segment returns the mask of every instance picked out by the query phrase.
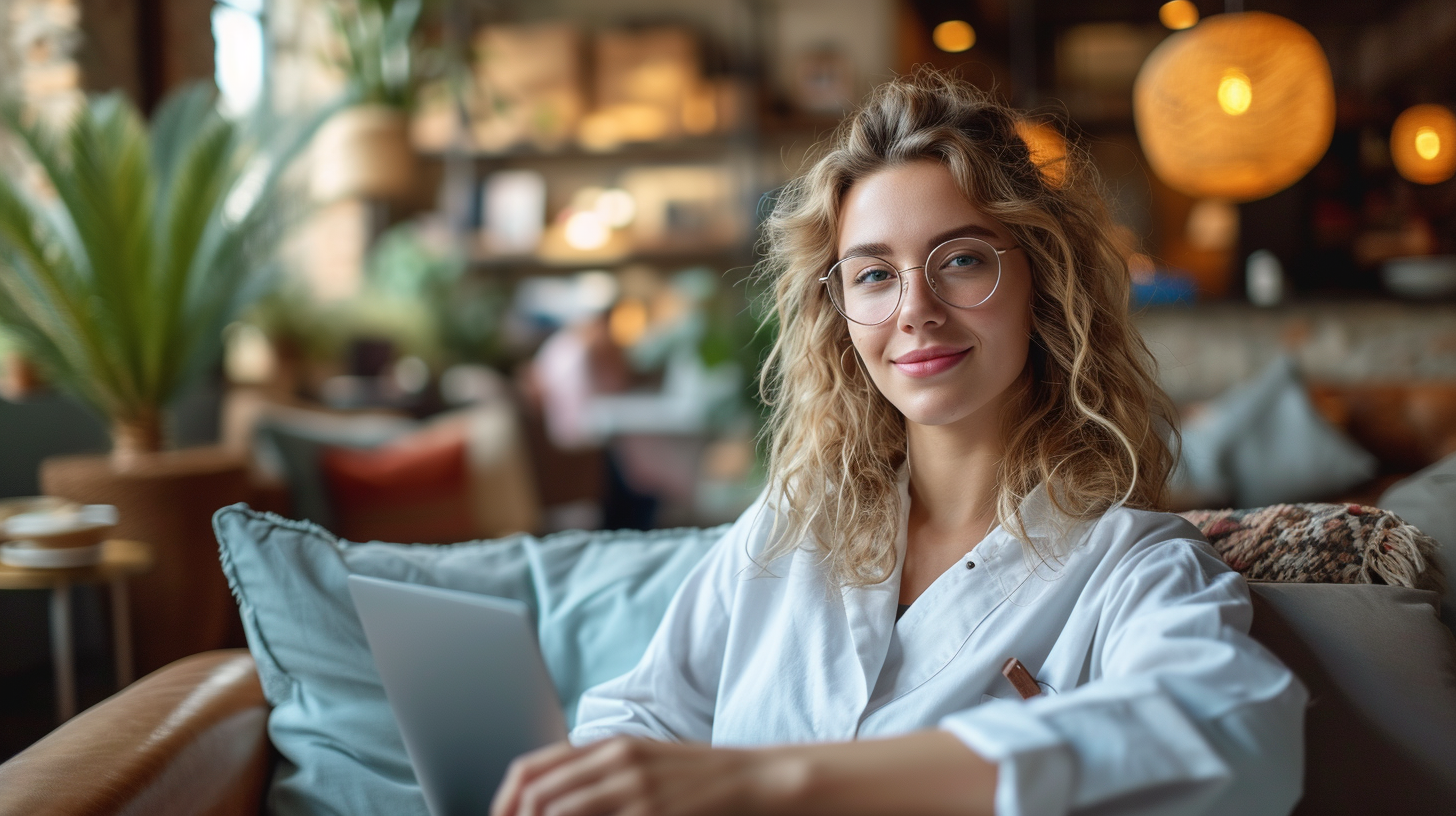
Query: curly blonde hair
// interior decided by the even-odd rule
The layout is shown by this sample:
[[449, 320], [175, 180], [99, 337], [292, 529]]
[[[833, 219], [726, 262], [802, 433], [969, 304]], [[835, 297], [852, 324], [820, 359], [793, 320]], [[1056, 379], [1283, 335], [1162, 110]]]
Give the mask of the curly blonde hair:
[[1174, 457], [1173, 405], [1157, 383], [1152, 357], [1129, 317], [1130, 275], [1094, 172], [1080, 152], [1070, 148], [1056, 167], [1038, 166], [1018, 129], [1019, 115], [980, 89], [936, 71], [923, 71], [885, 84], [839, 126], [808, 173], [785, 186], [765, 224], [764, 257], [756, 273], [769, 284], [779, 333], [760, 374], [760, 389], [772, 412], [767, 426], [770, 484], [782, 497], [763, 564], [813, 541], [840, 585], [867, 585], [885, 580], [894, 570], [899, 519], [897, 472], [907, 452], [905, 418], [874, 386], [853, 350], [847, 327], [818, 280], [835, 259], [840, 206], [853, 183], [882, 169], [928, 158], [944, 164], [969, 202], [1005, 226], [1030, 260], [1033, 286], [1031, 348], [1006, 419], [1004, 456], [997, 469], [996, 520], [1043, 560], [1027, 537], [1020, 503], [1041, 483], [1065, 518], [1090, 519], [1119, 504], [1152, 510], [1161, 507]]

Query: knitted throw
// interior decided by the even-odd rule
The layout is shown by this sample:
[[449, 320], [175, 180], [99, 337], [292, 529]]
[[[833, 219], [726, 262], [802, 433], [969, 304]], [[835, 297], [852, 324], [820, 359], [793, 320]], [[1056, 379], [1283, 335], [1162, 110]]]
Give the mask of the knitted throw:
[[1250, 580], [1308, 583], [1379, 583], [1445, 592], [1446, 581], [1434, 556], [1440, 544], [1388, 511], [1359, 505], [1305, 503], [1279, 504], [1244, 510], [1196, 510], [1180, 514], [1203, 532], [1219, 555], [1234, 569]]

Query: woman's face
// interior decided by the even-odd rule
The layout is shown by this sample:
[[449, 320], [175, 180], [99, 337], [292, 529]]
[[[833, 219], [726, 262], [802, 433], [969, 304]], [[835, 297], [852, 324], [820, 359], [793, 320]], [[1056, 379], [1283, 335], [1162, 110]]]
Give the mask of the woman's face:
[[[910, 422], [926, 425], [950, 425], [975, 416], [974, 422], [996, 421], [1008, 390], [1026, 367], [1031, 329], [1031, 275], [1026, 253], [1018, 247], [1001, 255], [1001, 280], [992, 296], [977, 308], [955, 308], [935, 296], [919, 268], [900, 275], [905, 289], [897, 311], [881, 324], [869, 326], [848, 322], [850, 337], [877, 388]], [[979, 211], [959, 191], [949, 171], [937, 161], [923, 160], [879, 170], [855, 183], [844, 197], [839, 226], [838, 258], [872, 254], [902, 269], [924, 265], [931, 250], [952, 237], [976, 237], [1001, 250], [1016, 247], [1009, 232], [995, 220]]]

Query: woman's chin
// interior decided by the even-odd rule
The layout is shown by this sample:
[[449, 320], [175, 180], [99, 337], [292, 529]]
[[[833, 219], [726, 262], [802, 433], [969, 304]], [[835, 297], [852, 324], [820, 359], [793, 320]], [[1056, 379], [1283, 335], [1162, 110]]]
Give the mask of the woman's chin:
[[901, 412], [908, 423], [930, 427], [942, 427], [962, 425], [984, 428], [987, 421], [994, 421], [998, 399], [972, 388], [971, 393], [925, 393], [909, 395], [903, 400], [890, 400]]
[[900, 407], [908, 423], [919, 425], [936, 427], [952, 425], [957, 423], [964, 419], [972, 412], [966, 410], [965, 402], [957, 402], [950, 404], [913, 404]]

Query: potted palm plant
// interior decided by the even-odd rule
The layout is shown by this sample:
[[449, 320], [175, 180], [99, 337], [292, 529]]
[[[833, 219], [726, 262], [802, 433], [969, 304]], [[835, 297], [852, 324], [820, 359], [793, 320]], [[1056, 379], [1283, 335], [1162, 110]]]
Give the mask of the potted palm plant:
[[408, 112], [412, 104], [415, 85], [414, 33], [422, 11], [423, 0], [345, 0], [327, 5], [342, 49], [334, 64], [346, 76], [346, 91], [352, 104], [337, 113], [320, 132], [315, 150], [312, 185], [314, 195], [322, 201], [351, 196], [385, 199], [408, 194], [414, 179], [415, 159], [409, 138]]
[[218, 506], [248, 498], [245, 464], [216, 448], [164, 450], [164, 417], [172, 401], [213, 369], [221, 352], [222, 330], [244, 304], [266, 286], [290, 212], [283, 189], [284, 172], [315, 129], [313, 122], [273, 123], [265, 127], [231, 121], [217, 113], [213, 91], [198, 85], [166, 99], [149, 128], [134, 107], [119, 93], [90, 99], [59, 132], [29, 123], [15, 107], [5, 108], [3, 120], [44, 181], [27, 187], [0, 173], [0, 325], [50, 382], [90, 405], [111, 424], [113, 448], [109, 456], [55, 457], [42, 464], [41, 485], [47, 493], [81, 501], [116, 504], [121, 512], [120, 536], [145, 540], [155, 547], [156, 567], [134, 594], [139, 668], [145, 670], [225, 640], [235, 616], [210, 536], [210, 515]]

